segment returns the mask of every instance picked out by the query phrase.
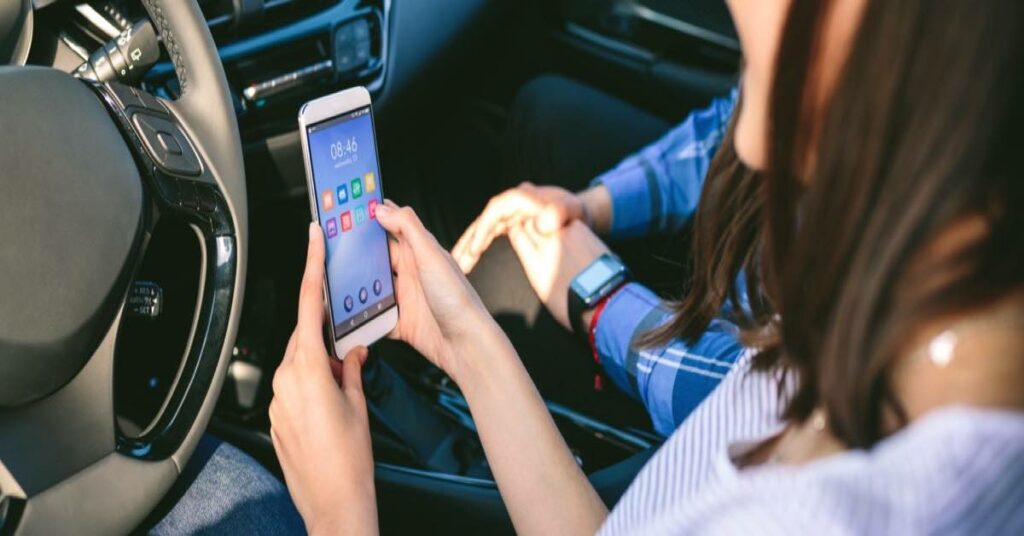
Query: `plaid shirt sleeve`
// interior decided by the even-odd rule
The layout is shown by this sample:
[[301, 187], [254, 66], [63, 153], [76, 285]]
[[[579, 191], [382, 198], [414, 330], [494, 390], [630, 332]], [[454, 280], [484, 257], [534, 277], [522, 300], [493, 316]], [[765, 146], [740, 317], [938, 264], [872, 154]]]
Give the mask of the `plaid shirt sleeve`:
[[[726, 306], [698, 341], [691, 343], [677, 339], [659, 348], [636, 348], [636, 340], [641, 334], [669, 320], [670, 314], [657, 296], [639, 284], [633, 283], [626, 286], [609, 300], [595, 330], [595, 348], [610, 379], [645, 405], [657, 431], [669, 435], [720, 382], [742, 351], [736, 326], [728, 321], [733, 312]], [[623, 161], [615, 168], [595, 179], [595, 184], [604, 184], [609, 190], [613, 202], [611, 238], [625, 238], [680, 229], [695, 212], [710, 163], [723, 138], [738, 97], [738, 91], [734, 88], [727, 97], [716, 99], [708, 108], [694, 112], [681, 124], [659, 140]], [[737, 283], [745, 306], [742, 273]]]
[[595, 347], [606, 375], [621, 389], [640, 400], [645, 406], [657, 431], [667, 436], [710, 394], [728, 372], [743, 350], [735, 325], [721, 318], [714, 319], [700, 339], [692, 343], [677, 339], [664, 346], [649, 348], [636, 348], [637, 337], [669, 320], [671, 313], [665, 308], [659, 298], [640, 284], [630, 283], [621, 289], [609, 299], [595, 329]]
[[738, 91], [734, 88], [728, 96], [714, 100], [709, 107], [692, 113], [680, 124], [660, 139], [624, 160], [614, 168], [594, 179], [592, 185], [603, 184], [608, 188], [612, 199], [612, 218], [610, 234], [612, 238], [628, 238], [660, 231], [678, 230], [688, 221], [695, 211], [709, 166], [724, 136], [738, 96]]

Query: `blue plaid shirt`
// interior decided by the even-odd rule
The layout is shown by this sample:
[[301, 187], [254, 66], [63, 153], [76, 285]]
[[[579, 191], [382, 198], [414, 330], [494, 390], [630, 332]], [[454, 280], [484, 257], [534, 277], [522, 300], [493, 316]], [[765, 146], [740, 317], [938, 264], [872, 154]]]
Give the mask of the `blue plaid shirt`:
[[[595, 345], [605, 372], [619, 387], [643, 402], [658, 433], [668, 436], [725, 377], [742, 350], [736, 326], [726, 320], [726, 313], [713, 321], [699, 340], [692, 344], [679, 339], [659, 348], [635, 348], [634, 341], [639, 335], [669, 320], [672, 315], [654, 293], [638, 283], [629, 283], [607, 302], [595, 329]], [[624, 160], [618, 166], [595, 179], [594, 183], [606, 185], [612, 197], [611, 239], [626, 238], [652, 233], [679, 230], [695, 212], [709, 165], [723, 138], [737, 99], [735, 88], [728, 97], [714, 100], [708, 108], [694, 112], [664, 137]]]

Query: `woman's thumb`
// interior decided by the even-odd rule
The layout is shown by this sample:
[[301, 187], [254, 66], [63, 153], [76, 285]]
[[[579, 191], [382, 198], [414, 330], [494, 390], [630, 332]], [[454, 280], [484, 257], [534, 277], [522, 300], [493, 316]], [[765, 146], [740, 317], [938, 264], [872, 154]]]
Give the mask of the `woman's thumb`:
[[346, 356], [343, 363], [342, 380], [342, 389], [347, 393], [351, 393], [362, 394], [362, 381], [361, 370], [363, 365], [368, 357], [368, 350], [364, 347], [360, 346], [353, 349]]

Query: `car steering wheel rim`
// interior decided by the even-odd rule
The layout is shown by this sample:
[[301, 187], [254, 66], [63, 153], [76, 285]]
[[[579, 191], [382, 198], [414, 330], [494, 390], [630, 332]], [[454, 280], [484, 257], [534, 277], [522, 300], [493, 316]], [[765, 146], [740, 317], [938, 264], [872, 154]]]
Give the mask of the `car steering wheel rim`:
[[[56, 533], [75, 526], [78, 533], [125, 533], [135, 529], [167, 492], [187, 462], [206, 427], [222, 385], [240, 317], [247, 248], [247, 212], [244, 168], [237, 124], [223, 68], [203, 16], [194, 0], [142, 0], [173, 62], [182, 90], [177, 101], [165, 101], [131, 88], [80, 81], [63, 72], [40, 67], [0, 67], [0, 124], [6, 125], [0, 160], [6, 170], [0, 184], [0, 274], [0, 424], [0, 522], [0, 533]], [[204, 263], [199, 309], [182, 369], [158, 418], [142, 435], [129, 437], [117, 428], [114, 406], [114, 351], [127, 293], [156, 223], [167, 218], [184, 221], [202, 238]], [[184, 164], [175, 154], [169, 143], [186, 155]]]

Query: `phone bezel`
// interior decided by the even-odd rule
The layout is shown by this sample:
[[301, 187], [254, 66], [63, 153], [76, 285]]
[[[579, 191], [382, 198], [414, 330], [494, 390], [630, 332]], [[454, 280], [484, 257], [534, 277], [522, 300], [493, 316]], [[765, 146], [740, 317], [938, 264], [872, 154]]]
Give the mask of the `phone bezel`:
[[[310, 155], [307, 130], [309, 126], [366, 107], [370, 107], [370, 117], [373, 122], [373, 110], [370, 93], [365, 87], [358, 86], [306, 102], [300, 109], [298, 119], [311, 214], [314, 221], [322, 228], [316, 204], [317, 198]], [[325, 264], [324, 285], [324, 304], [329, 320], [329, 331], [333, 343], [334, 357], [343, 360], [345, 355], [352, 349], [358, 346], [368, 346], [394, 330], [398, 320], [398, 302], [393, 305], [368, 322], [342, 337], [338, 338], [335, 333], [335, 323], [328, 290], [330, 285]], [[378, 146], [377, 155], [377, 172], [378, 187], [383, 195], [383, 185]], [[377, 145], [375, 124], [373, 130], [373, 144]], [[392, 288], [394, 289], [394, 274], [389, 274], [392, 278]]]

